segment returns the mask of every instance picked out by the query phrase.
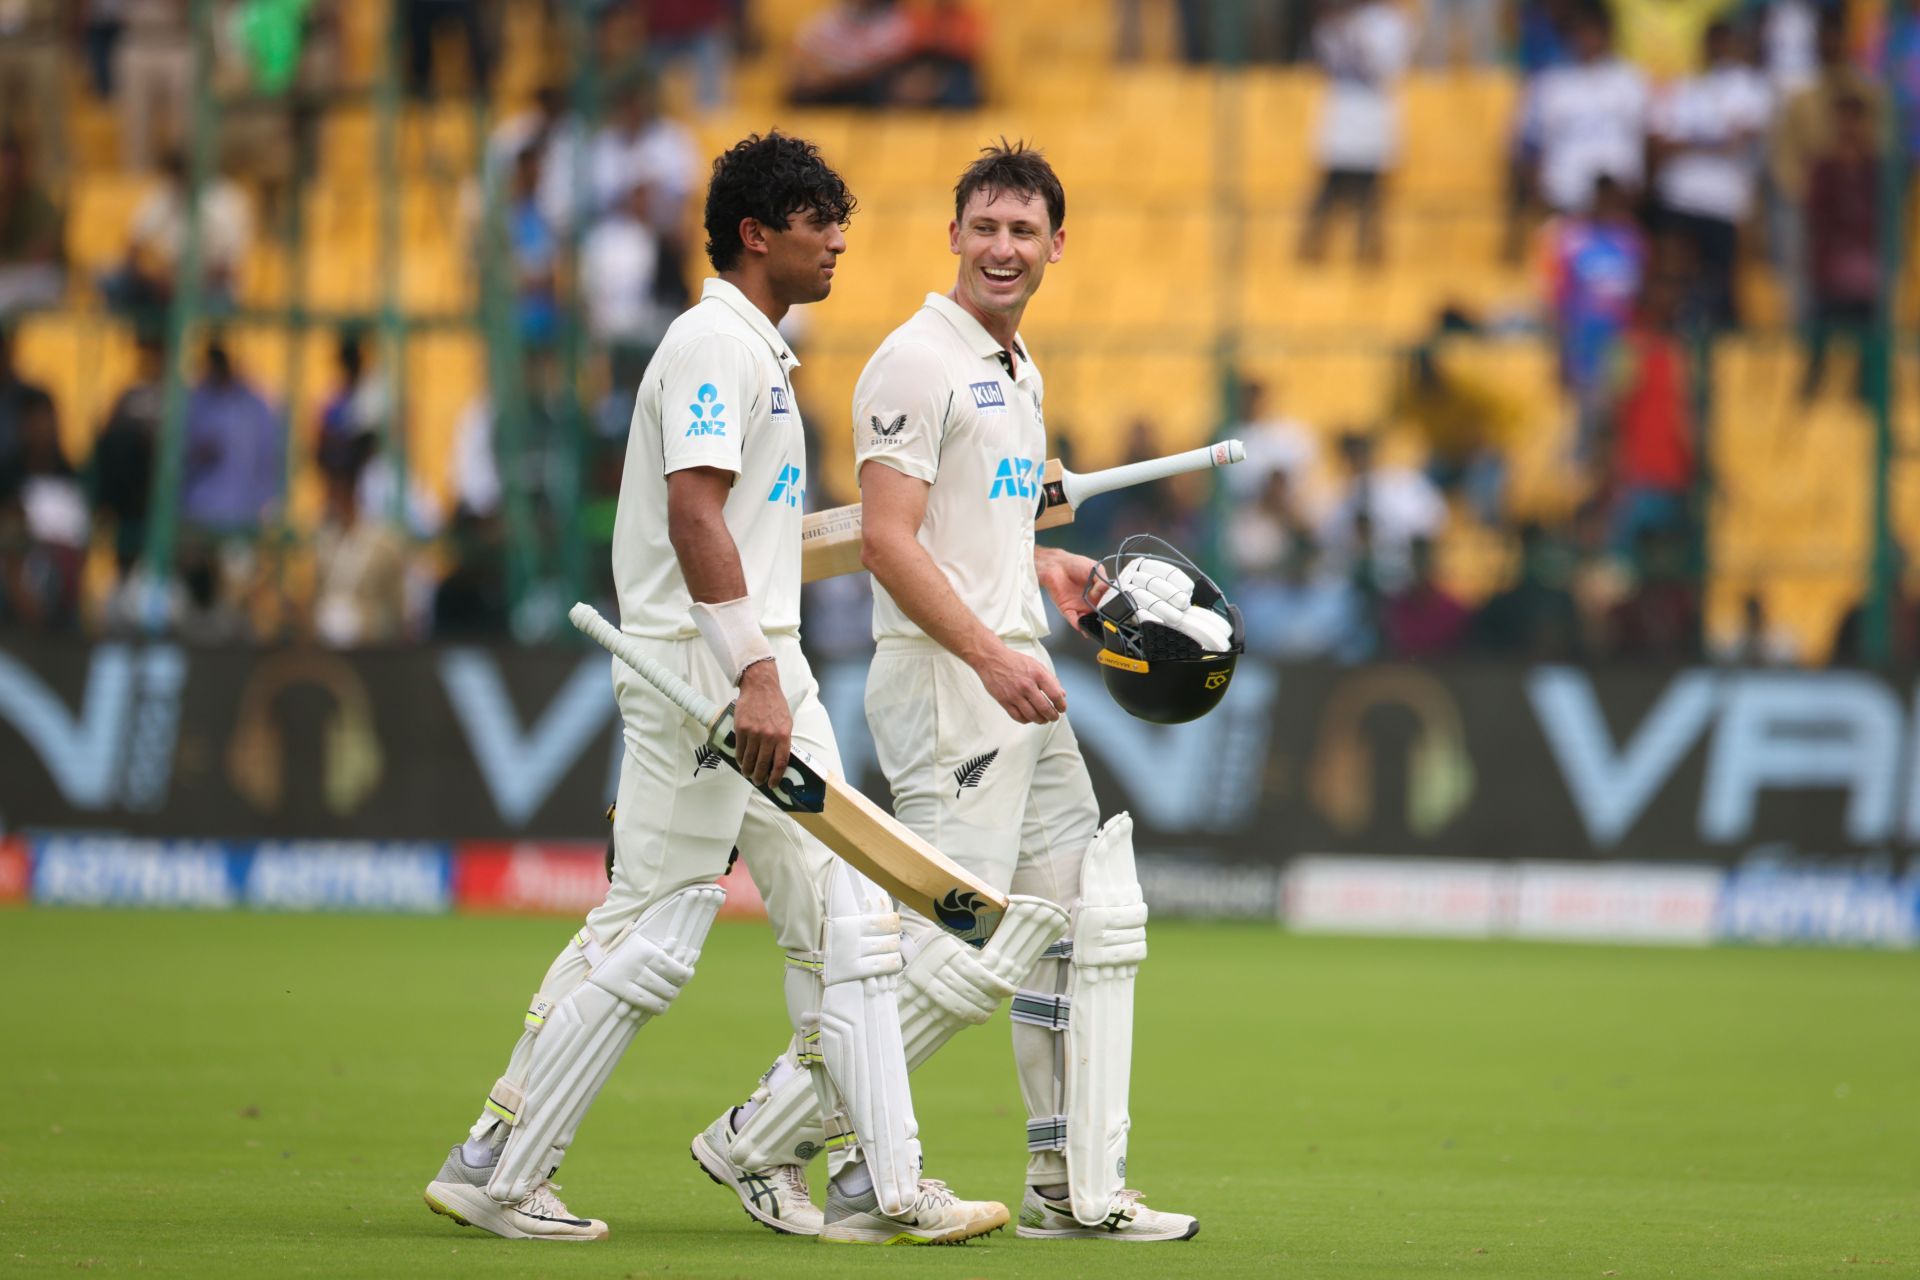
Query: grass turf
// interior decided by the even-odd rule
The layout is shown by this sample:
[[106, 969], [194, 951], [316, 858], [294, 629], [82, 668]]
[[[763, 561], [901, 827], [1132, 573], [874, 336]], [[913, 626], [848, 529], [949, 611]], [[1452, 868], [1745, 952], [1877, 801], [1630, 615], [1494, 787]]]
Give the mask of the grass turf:
[[[569, 926], [553, 921], [14, 911], [0, 914], [0, 964], [16, 991], [0, 1061], [0, 1272], [314, 1276], [808, 1276], [910, 1271], [933, 1276], [1654, 1276], [1920, 1274], [1920, 955], [1804, 951], [1682, 951], [1294, 937], [1256, 928], [1158, 925], [1139, 993], [1130, 1169], [1153, 1203], [1203, 1216], [1196, 1241], [1129, 1248], [1097, 1242], [1022, 1242], [1007, 1232], [954, 1250], [833, 1249], [760, 1229], [687, 1158], [689, 1137], [749, 1087], [782, 1040], [777, 951], [761, 926], [721, 924], [680, 1007], [644, 1032], [591, 1114], [562, 1175], [572, 1205], [611, 1222], [611, 1242], [572, 1246], [505, 1243], [429, 1214], [419, 1194], [502, 1064], [525, 998]], [[930, 1171], [969, 1195], [1018, 1202], [1024, 1134], [1003, 1019], [961, 1037], [915, 1078]]]

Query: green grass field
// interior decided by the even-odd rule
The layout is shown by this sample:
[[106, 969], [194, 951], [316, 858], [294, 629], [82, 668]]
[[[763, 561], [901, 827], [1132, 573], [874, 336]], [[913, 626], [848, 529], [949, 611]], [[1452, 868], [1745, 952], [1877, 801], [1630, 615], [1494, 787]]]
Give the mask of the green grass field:
[[[690, 1135], [748, 1088], [782, 1040], [777, 951], [762, 926], [721, 924], [681, 1005], [642, 1034], [586, 1123], [561, 1178], [574, 1206], [611, 1222], [605, 1245], [509, 1244], [430, 1215], [419, 1193], [499, 1070], [530, 989], [568, 930], [566, 922], [16, 911], [0, 914], [0, 962], [15, 991], [0, 1066], [0, 1273], [328, 1276], [802, 1276], [909, 1272], [937, 1276], [1519, 1276], [1920, 1275], [1920, 955], [1803, 951], [1683, 951], [1291, 937], [1257, 928], [1157, 925], [1139, 996], [1130, 1170], [1154, 1202], [1202, 1216], [1202, 1234], [1186, 1244], [1029, 1243], [1003, 1234], [955, 1250], [835, 1250], [758, 1228], [687, 1157]], [[1002, 1021], [963, 1036], [915, 1078], [930, 1170], [969, 1195], [1015, 1201], [1021, 1188], [1023, 1125]]]

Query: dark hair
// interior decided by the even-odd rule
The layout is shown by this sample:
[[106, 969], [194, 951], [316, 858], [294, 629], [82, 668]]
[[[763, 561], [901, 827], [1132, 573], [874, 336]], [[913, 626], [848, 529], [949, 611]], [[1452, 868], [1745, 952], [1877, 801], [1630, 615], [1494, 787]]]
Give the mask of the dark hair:
[[1042, 152], [1021, 140], [1009, 144], [1003, 136], [997, 144], [982, 149], [981, 156], [964, 171], [955, 187], [955, 220], [964, 219], [967, 202], [978, 192], [989, 200], [1003, 192], [1040, 197], [1046, 205], [1051, 232], [1063, 227], [1066, 210], [1063, 185]]
[[766, 136], [750, 135], [715, 159], [705, 207], [706, 253], [715, 270], [727, 271], [736, 265], [744, 249], [739, 230], [741, 220], [750, 217], [773, 229], [786, 230], [793, 215], [803, 211], [844, 226], [858, 206], [842, 178], [824, 160], [815, 144], [771, 130]]

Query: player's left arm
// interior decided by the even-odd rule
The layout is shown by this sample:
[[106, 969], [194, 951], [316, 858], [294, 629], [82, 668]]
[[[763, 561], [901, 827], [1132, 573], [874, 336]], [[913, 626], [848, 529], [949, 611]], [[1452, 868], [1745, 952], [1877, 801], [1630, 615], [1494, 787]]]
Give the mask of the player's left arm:
[[[1055, 547], [1036, 546], [1034, 553], [1035, 568], [1039, 583], [1069, 625], [1078, 631], [1082, 618], [1094, 611], [1083, 593], [1097, 562], [1090, 558]], [[1102, 584], [1096, 582], [1092, 594], [1095, 602], [1104, 589]]]

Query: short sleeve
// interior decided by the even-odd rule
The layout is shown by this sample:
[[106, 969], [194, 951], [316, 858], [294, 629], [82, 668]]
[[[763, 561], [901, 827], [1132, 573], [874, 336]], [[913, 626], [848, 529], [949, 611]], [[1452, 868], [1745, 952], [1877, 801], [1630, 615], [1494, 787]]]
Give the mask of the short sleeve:
[[692, 339], [668, 361], [661, 375], [661, 418], [663, 474], [696, 467], [713, 467], [738, 474], [742, 467], [742, 439], [750, 403], [759, 386], [753, 357], [741, 341], [727, 334], [710, 334]]
[[949, 379], [939, 358], [931, 349], [915, 342], [896, 342], [883, 347], [866, 366], [856, 386], [853, 407], [853, 424], [856, 472], [869, 460], [877, 460], [898, 471], [931, 484], [937, 477], [950, 397]]

